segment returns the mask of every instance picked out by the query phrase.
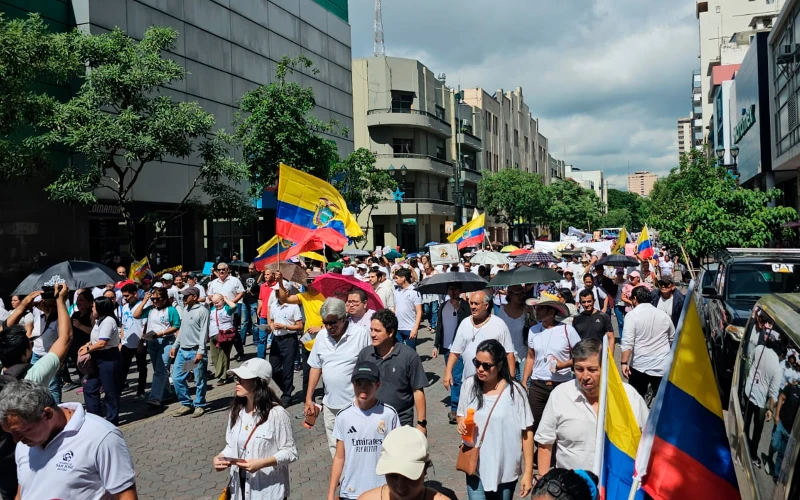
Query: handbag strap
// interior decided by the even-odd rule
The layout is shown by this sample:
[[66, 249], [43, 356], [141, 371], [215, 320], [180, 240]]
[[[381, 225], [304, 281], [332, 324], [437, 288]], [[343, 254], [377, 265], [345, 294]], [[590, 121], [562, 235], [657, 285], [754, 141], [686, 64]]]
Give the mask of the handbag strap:
[[476, 448], [480, 448], [482, 444], [485, 437], [486, 431], [488, 429], [488, 425], [493, 412], [498, 403], [502, 396], [505, 390], [505, 380], [503, 383], [503, 387], [500, 392], [491, 409], [487, 417], [487, 419], [484, 425], [484, 431], [481, 435], [480, 439], [476, 447]]
[[246, 448], [253, 435], [256, 430], [261, 424], [260, 423], [254, 426], [254, 427], [248, 436], [243, 447], [243, 451], [246, 451]]
[[568, 344], [569, 352], [571, 358], [572, 355], [572, 348], [569, 339], [567, 330], [566, 325], [562, 325], [564, 326], [564, 334]]

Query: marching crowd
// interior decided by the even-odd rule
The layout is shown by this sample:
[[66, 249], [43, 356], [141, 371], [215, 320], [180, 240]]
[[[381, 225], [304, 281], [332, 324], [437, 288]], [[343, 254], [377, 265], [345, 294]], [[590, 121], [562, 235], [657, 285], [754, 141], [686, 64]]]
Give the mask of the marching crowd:
[[[424, 483], [431, 464], [426, 436], [430, 408], [424, 391], [431, 385], [415, 347], [425, 320], [434, 336], [432, 358], [443, 358], [442, 382], [450, 394], [448, 419], [463, 440], [455, 467], [464, 473], [469, 499], [510, 499], [515, 491], [534, 498], [597, 499], [597, 477], [592, 474], [604, 337], [612, 351], [619, 345], [626, 392], [640, 427], [648, 417], [647, 401], [658, 391], [684, 298], [676, 287], [682, 266], [663, 249], [654, 261], [616, 270], [594, 265], [600, 257], [577, 253], [571, 260], [537, 265], [554, 269], [562, 279], [545, 283], [526, 283], [466, 292], [454, 277], [445, 296], [417, 292], [420, 281], [444, 273], [472, 272], [488, 280], [513, 266], [474, 266], [467, 254], [458, 265], [433, 266], [428, 256], [393, 260], [378, 254], [329, 264], [324, 271], [342, 275], [351, 286], [328, 296], [314, 286], [323, 269], [311, 268], [306, 282], [289, 282], [284, 266], [260, 271], [251, 263], [247, 272], [235, 277], [228, 263], [219, 263], [205, 288], [195, 273], [183, 272], [133, 282], [121, 265], [117, 283], [74, 291], [62, 285], [10, 301], [13, 308], [0, 330], [0, 422], [4, 431], [0, 445], [3, 475], [0, 484], [1, 498], [136, 498], [134, 465], [119, 429], [121, 393], [136, 388], [135, 400], [158, 409], [175, 398], [182, 407], [173, 416], [203, 417], [209, 383], [234, 385], [223, 450], [211, 459], [217, 471], [227, 471], [231, 478], [221, 499], [291, 499], [289, 465], [299, 457], [287, 408], [303, 401], [303, 426], [311, 428], [321, 414], [331, 457], [328, 499], [446, 499]], [[63, 390], [81, 390], [85, 405], [61, 402]], [[256, 356], [245, 360], [244, 345], [249, 333], [257, 347]], [[302, 390], [294, 391], [294, 372], [302, 371]], [[384, 308], [367, 307], [374, 295]], [[314, 397], [321, 380], [323, 399]], [[129, 380], [134, 358], [137, 376]], [[612, 321], [617, 321], [620, 338], [615, 335]], [[241, 365], [231, 369], [231, 357]], [[148, 370], [153, 370], [148, 393]]]

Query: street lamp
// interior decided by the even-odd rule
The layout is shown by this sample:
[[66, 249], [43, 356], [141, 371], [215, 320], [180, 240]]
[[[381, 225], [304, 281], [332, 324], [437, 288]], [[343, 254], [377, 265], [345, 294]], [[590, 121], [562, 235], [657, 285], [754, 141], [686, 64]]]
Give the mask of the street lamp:
[[457, 165], [455, 172], [456, 172], [455, 178], [451, 176], [448, 182], [452, 191], [456, 208], [456, 220], [454, 226], [455, 229], [462, 225], [462, 214], [464, 199], [464, 179], [459, 176], [460, 167], [459, 169]]
[[724, 164], [725, 149], [724, 147], [720, 147], [715, 150], [715, 153], [718, 161], [718, 165], [727, 169], [729, 173], [734, 176], [738, 184], [739, 180], [738, 165], [738, 161], [739, 147], [734, 145], [734, 146], [730, 148], [730, 153], [733, 160], [732, 164]]
[[396, 232], [397, 246], [402, 248], [401, 241], [402, 215], [401, 210], [401, 206], [403, 199], [404, 192], [400, 190], [400, 186], [404, 186], [408, 168], [403, 164], [398, 170], [392, 165], [389, 166], [388, 170], [398, 183], [393, 195], [397, 208], [397, 215]]

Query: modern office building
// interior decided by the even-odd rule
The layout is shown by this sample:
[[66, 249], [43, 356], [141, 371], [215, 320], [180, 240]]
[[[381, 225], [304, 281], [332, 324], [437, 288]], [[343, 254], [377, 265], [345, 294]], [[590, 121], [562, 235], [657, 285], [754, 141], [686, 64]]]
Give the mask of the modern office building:
[[604, 179], [603, 170], [585, 170], [569, 165], [565, 165], [564, 172], [564, 179], [569, 178], [575, 181], [579, 184], [588, 189], [593, 190], [603, 204], [604, 211], [607, 211], [608, 196], [608, 182]]
[[[178, 101], [194, 101], [216, 117], [218, 126], [231, 131], [238, 100], [244, 93], [273, 81], [276, 64], [283, 56], [307, 55], [320, 72], [303, 71], [293, 76], [294, 80], [313, 89], [317, 107], [313, 113], [322, 120], [337, 118], [343, 127], [352, 128], [351, 42], [347, 0], [99, 0], [30, 2], [23, 0], [0, 0], [0, 11], [8, 18], [25, 16], [35, 8], [54, 29], [68, 30], [77, 27], [88, 33], [99, 34], [119, 27], [138, 40], [149, 26], [171, 26], [179, 32], [178, 44], [169, 55], [188, 71], [186, 78], [160, 91]], [[102, 198], [93, 206], [86, 208], [67, 207], [47, 200], [41, 185], [31, 181], [4, 189], [0, 219], [0, 242], [4, 250], [0, 263], [0, 274], [10, 266], [35, 265], [30, 260], [41, 252], [54, 259], [79, 258], [98, 260], [107, 255], [120, 255], [125, 263], [129, 245], [118, 210]], [[152, 252], [162, 266], [180, 264], [194, 268], [202, 267], [202, 263], [237, 251], [244, 260], [253, 258], [255, 249], [274, 228], [274, 214], [266, 208], [261, 223], [243, 226], [234, 221], [205, 219], [199, 212], [192, 212], [171, 223], [166, 236]], [[131, 211], [136, 218], [150, 212], [167, 211], [182, 199], [195, 177], [199, 158], [167, 158], [160, 164], [144, 170], [137, 184]], [[344, 156], [353, 150], [353, 138], [329, 135]], [[141, 224], [136, 246], [146, 247], [153, 233]]]
[[704, 140], [705, 138], [702, 99], [702, 78], [699, 70], [694, 70], [692, 77], [692, 112], [690, 113], [691, 119], [691, 139], [692, 145], [695, 149], [702, 150], [704, 146]]
[[713, 70], [713, 83], [712, 90], [714, 97], [714, 111], [711, 120], [707, 143], [714, 156], [718, 158], [718, 151], [724, 151], [721, 160], [724, 164], [733, 164], [733, 157], [731, 150], [733, 145], [731, 137], [732, 127], [732, 114], [730, 106], [734, 77], [740, 66], [739, 64], [716, 66]]
[[638, 194], [641, 196], [648, 196], [652, 190], [655, 183], [658, 178], [658, 175], [645, 171], [637, 171], [632, 174], [628, 174], [627, 179], [627, 191]]
[[692, 117], [678, 118], [678, 150], [679, 156], [689, 151], [693, 147], [692, 130]]

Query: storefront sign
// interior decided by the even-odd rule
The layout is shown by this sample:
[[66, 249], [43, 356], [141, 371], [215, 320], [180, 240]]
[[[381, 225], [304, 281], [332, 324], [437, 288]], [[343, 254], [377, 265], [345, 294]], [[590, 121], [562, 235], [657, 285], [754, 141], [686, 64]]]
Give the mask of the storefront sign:
[[736, 126], [734, 130], [734, 143], [738, 143], [741, 139], [756, 122], [755, 105], [753, 104], [748, 108], [743, 108], [743, 114]]
[[116, 205], [106, 204], [93, 204], [90, 210], [90, 214], [107, 215], [112, 215], [121, 216], [122, 212], [120, 206]]
[[416, 224], [417, 221], [416, 218], [406, 218], [402, 219], [403, 224]]

